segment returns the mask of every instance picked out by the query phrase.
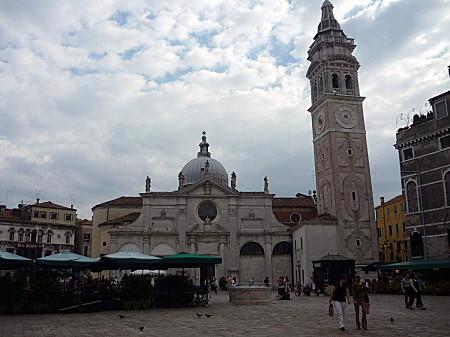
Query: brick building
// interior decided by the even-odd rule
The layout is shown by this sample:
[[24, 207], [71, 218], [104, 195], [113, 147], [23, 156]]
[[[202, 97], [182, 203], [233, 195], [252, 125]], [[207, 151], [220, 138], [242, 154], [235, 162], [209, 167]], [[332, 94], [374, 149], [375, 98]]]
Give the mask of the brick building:
[[449, 254], [450, 240], [449, 212], [450, 204], [450, 90], [429, 100], [432, 110], [425, 115], [415, 115], [412, 125], [398, 130], [396, 136], [396, 142], [395, 146], [399, 154], [401, 177], [401, 184], [406, 205], [406, 227], [409, 243], [409, 251], [411, 258], [447, 258]]

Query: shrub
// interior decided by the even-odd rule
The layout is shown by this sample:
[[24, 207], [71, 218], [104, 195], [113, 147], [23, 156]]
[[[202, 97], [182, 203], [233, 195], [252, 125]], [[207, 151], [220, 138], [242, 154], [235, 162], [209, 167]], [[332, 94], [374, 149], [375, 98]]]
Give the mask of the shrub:
[[122, 301], [145, 301], [151, 299], [152, 291], [151, 281], [149, 277], [138, 275], [126, 275], [123, 279]]
[[59, 302], [60, 294], [60, 284], [57, 279], [57, 274], [53, 272], [48, 270], [41, 271], [31, 274], [29, 278], [31, 290], [30, 297], [30, 301], [33, 303], [39, 303], [51, 305], [55, 305]]

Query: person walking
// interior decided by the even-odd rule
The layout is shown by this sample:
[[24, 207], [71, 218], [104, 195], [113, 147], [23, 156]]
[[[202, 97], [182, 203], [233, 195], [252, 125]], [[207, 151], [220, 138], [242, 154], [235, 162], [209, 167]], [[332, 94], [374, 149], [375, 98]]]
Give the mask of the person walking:
[[[410, 292], [409, 297], [408, 308], [412, 310], [414, 310], [413, 306], [414, 300], [415, 298], [419, 299], [418, 294], [419, 296], [419, 292], [417, 280], [415, 277], [415, 276], [414, 272], [410, 272], [409, 277], [409, 282], [408, 280], [411, 289]], [[417, 306], [417, 302], [416, 300], [416, 304]]]
[[338, 326], [341, 331], [345, 331], [345, 324], [346, 302], [346, 298], [349, 305], [350, 303], [349, 291], [347, 283], [347, 276], [344, 274], [342, 274], [338, 282], [334, 288], [329, 303], [333, 303], [334, 311], [338, 319]]
[[425, 288], [425, 286], [420, 274], [418, 272], [416, 276], [417, 284], [417, 288], [418, 290], [416, 303], [416, 307], [421, 309], [422, 310], [426, 310], [426, 309], [423, 304], [422, 301], [421, 295], [423, 291]]
[[405, 272], [404, 276], [401, 281], [401, 289], [404, 295], [404, 298], [405, 306], [408, 310], [409, 306], [409, 297], [411, 293], [411, 288], [409, 282], [409, 274]]
[[368, 289], [362, 284], [360, 276], [356, 276], [352, 288], [352, 294], [354, 302], [355, 311], [356, 319], [356, 326], [359, 331], [361, 328], [360, 318], [359, 311], [361, 308], [362, 316], [361, 314], [362, 328], [367, 331], [367, 319], [369, 300], [368, 293]]

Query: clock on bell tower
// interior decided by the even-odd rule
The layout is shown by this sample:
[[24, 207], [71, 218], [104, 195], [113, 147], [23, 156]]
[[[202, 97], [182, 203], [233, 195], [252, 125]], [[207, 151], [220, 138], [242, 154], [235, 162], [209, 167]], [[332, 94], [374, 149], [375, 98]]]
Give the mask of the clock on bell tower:
[[319, 214], [329, 213], [337, 218], [337, 242], [339, 254], [356, 260], [357, 266], [378, 260], [376, 228], [374, 216], [373, 198], [362, 103], [365, 98], [360, 96], [358, 77], [359, 62], [352, 54], [356, 46], [353, 39], [347, 37], [341, 28], [333, 13], [333, 6], [329, 1], [325, 0], [322, 6], [322, 15], [314, 41], [308, 51], [308, 59], [311, 63], [306, 75], [310, 82], [312, 106], [308, 109], [312, 118], [315, 167]]

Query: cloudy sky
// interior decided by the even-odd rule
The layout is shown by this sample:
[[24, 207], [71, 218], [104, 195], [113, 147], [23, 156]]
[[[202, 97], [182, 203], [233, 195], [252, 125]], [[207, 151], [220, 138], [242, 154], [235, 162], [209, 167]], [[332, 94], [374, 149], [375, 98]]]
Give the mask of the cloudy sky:
[[[32, 203], [38, 192], [41, 199], [68, 205], [74, 201], [81, 217], [90, 217], [92, 205], [123, 195], [137, 195], [145, 189], [145, 176], [151, 176], [153, 190], [176, 190], [178, 171], [197, 154], [202, 129], [207, 131], [212, 156], [222, 162], [226, 169], [237, 173], [238, 190], [263, 190], [263, 176], [269, 176], [271, 192], [284, 197], [315, 188], [310, 115], [307, 110], [310, 104], [309, 86], [305, 78], [308, 62], [305, 57], [319, 23], [321, 0], [258, 0], [80, 1], [41, 1], [1, 0], [0, 5], [0, 202], [12, 207], [22, 200]], [[428, 99], [450, 88], [446, 66], [450, 63], [450, 0], [334, 0], [335, 15], [347, 35], [356, 39], [357, 47], [355, 54], [361, 64], [360, 73], [361, 94], [367, 97], [364, 107], [375, 201], [381, 194], [388, 198], [400, 193], [398, 161], [394, 147], [396, 127], [405, 124], [398, 118], [402, 112], [405, 116], [413, 109], [425, 111]]]

